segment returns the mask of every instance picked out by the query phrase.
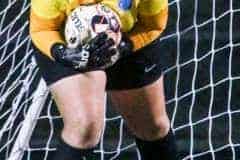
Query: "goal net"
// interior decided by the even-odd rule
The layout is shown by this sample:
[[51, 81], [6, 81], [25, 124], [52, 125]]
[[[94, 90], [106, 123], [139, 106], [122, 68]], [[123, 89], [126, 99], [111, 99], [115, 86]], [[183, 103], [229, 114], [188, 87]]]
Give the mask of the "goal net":
[[[167, 29], [159, 40], [159, 49], [163, 60], [162, 64], [164, 69], [167, 107], [171, 120], [171, 124], [176, 136], [181, 159], [187, 160], [191, 159], [210, 160], [230, 159], [234, 160], [240, 158], [240, 102], [239, 98], [240, 92], [240, 72], [239, 68], [240, 60], [240, 0], [169, 0], [170, 15]], [[0, 7], [0, 160], [47, 160], [50, 154], [55, 153], [56, 137], [62, 127], [61, 118], [44, 82], [41, 78], [39, 71], [32, 56], [33, 50], [28, 31], [28, 16], [30, 5], [29, 0], [1, 0]], [[97, 149], [95, 153], [99, 153], [99, 159], [103, 160], [126, 159], [137, 160], [141, 159], [133, 139], [126, 128], [125, 121], [111, 107], [111, 101], [107, 99], [104, 131]]]

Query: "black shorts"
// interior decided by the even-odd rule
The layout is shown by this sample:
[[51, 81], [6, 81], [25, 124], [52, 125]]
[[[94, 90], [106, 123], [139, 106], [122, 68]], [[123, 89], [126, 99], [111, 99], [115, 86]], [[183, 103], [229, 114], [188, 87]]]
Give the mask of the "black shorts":
[[[115, 64], [111, 67], [105, 70], [107, 77], [107, 81], [106, 90], [122, 90], [140, 88], [147, 85], [152, 83], [158, 79], [159, 79], [162, 73], [161, 65], [160, 60], [160, 55], [157, 42], [154, 42], [133, 54], [125, 58], [121, 59]], [[80, 72], [71, 68], [63, 66], [60, 64], [54, 62], [44, 55], [40, 53], [36, 50], [34, 53], [38, 66], [43, 77], [47, 84], [50, 85], [59, 80], [66, 77], [77, 74]]]

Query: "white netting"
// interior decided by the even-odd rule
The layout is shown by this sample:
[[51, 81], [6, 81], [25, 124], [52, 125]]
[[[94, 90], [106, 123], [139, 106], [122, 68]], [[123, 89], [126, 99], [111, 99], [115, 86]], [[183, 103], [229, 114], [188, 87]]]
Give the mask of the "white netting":
[[[240, 102], [237, 97], [240, 93], [240, 72], [238, 68], [240, 63], [240, 0], [176, 0], [169, 1], [170, 13], [168, 28], [160, 40], [159, 50], [163, 51], [162, 56], [164, 60], [167, 104], [172, 126], [175, 132], [182, 159], [238, 159], [240, 148], [240, 130], [239, 126], [240, 118]], [[13, 155], [24, 153], [24, 159], [31, 160], [45, 160], [54, 150], [56, 133], [61, 127], [61, 119], [50, 97], [46, 101], [40, 116], [36, 119], [24, 120], [28, 115], [29, 108], [38, 103], [36, 99], [44, 99], [45, 87], [39, 84], [40, 76], [34, 60], [31, 56], [33, 51], [28, 33], [28, 22], [29, 0], [6, 0], [0, 2], [0, 116], [0, 159], [4, 160]], [[126, 130], [125, 122], [114, 112], [108, 107], [106, 112], [104, 132], [98, 150], [102, 159], [120, 159], [129, 158], [135, 160], [140, 159], [134, 141]], [[19, 131], [24, 124], [29, 129], [36, 121], [37, 126], [29, 143], [26, 137], [24, 144], [21, 136], [26, 134]], [[20, 132], [20, 139], [16, 139]], [[34, 114], [32, 110], [29, 111]]]

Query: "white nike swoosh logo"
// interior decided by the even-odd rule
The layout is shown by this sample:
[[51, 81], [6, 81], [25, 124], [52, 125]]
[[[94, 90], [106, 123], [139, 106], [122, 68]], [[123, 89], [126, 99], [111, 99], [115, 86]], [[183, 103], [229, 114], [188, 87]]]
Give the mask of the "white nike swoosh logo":
[[157, 66], [158, 65], [154, 64], [153, 65], [149, 67], [145, 67], [145, 70], [144, 70], [147, 74], [149, 72]]

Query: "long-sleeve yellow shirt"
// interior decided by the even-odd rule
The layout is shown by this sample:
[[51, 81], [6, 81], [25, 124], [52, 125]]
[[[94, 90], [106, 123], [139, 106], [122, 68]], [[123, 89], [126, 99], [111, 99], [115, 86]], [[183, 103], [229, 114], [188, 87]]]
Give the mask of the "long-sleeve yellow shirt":
[[44, 54], [51, 58], [50, 50], [52, 45], [57, 42], [64, 43], [64, 39], [60, 32], [65, 21], [67, 15], [74, 9], [80, 5], [95, 3], [102, 3], [109, 6], [111, 8], [119, 15], [122, 25], [122, 31], [127, 33], [129, 37], [133, 42], [135, 51], [145, 46], [157, 38], [162, 33], [166, 26], [168, 15], [168, 0], [31, 0], [30, 27], [30, 34], [33, 42], [38, 49]]

